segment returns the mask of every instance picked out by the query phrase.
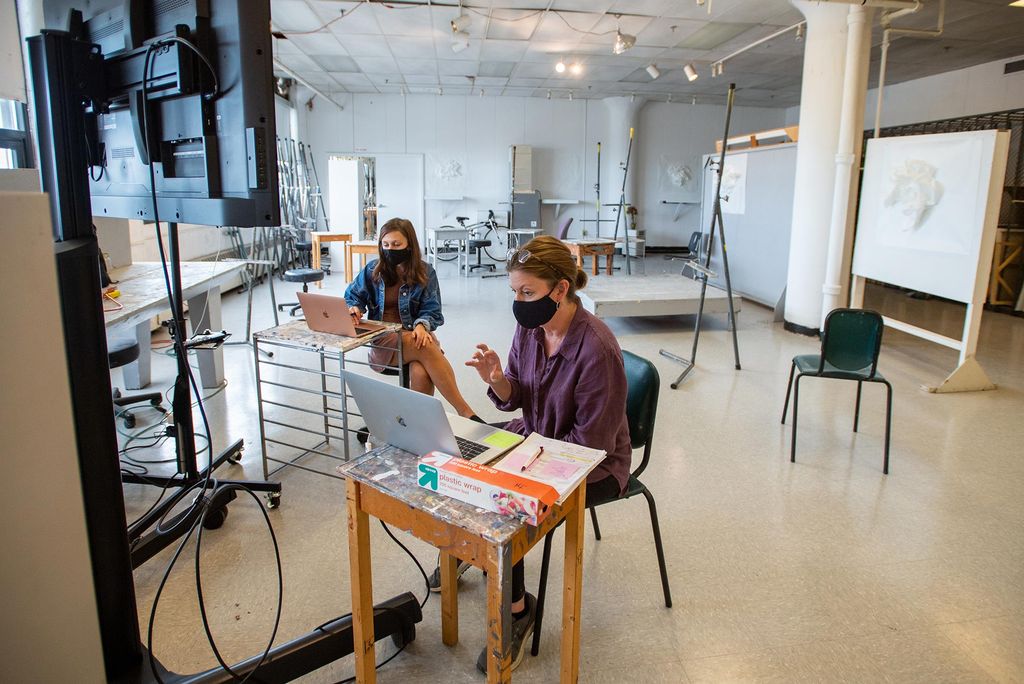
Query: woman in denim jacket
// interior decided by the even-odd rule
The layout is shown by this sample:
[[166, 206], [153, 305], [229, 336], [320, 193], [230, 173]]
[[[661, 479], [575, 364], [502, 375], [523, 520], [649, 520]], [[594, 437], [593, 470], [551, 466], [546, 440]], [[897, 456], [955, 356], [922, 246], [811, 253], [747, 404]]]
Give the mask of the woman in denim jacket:
[[[458, 389], [453, 369], [440, 347], [434, 330], [445, 322], [442, 313], [438, 280], [434, 269], [422, 260], [414, 226], [407, 219], [393, 218], [381, 227], [378, 240], [379, 259], [370, 261], [348, 286], [345, 295], [352, 316], [358, 322], [365, 314], [368, 319], [402, 324], [402, 359], [408, 365], [410, 389], [432, 395], [435, 387], [462, 417], [477, 418]], [[397, 362], [397, 352], [392, 349], [371, 348], [369, 362], [378, 373]], [[397, 347], [398, 333], [391, 333], [378, 340], [381, 347]]]

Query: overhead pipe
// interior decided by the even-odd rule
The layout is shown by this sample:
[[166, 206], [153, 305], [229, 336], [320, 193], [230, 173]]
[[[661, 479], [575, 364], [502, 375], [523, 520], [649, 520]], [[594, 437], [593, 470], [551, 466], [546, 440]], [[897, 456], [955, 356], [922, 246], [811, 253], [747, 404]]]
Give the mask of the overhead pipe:
[[939, 13], [936, 29], [900, 29], [891, 27], [892, 21], [908, 14], [916, 12], [919, 8], [894, 10], [883, 14], [880, 22], [884, 30], [883, 36], [876, 101], [875, 121], [873, 138], [880, 137], [882, 103], [888, 55], [892, 34], [915, 36], [925, 38], [937, 38], [943, 34], [944, 28], [945, 0], [939, 0]]

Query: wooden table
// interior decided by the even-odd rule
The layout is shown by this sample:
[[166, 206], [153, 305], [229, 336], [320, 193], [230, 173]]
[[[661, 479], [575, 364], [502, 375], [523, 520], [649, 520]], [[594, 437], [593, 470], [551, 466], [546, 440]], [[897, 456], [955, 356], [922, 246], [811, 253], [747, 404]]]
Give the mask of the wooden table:
[[[150, 384], [151, 331], [150, 322], [153, 317], [170, 309], [162, 267], [159, 262], [139, 262], [111, 270], [110, 276], [122, 294], [116, 299], [122, 308], [118, 309], [108, 300], [104, 300], [105, 316], [106, 329], [132, 326], [140, 349], [139, 359], [123, 368], [126, 389], [140, 389]], [[209, 329], [217, 332], [222, 328], [220, 286], [235, 278], [247, 265], [243, 262], [186, 262], [181, 263], [182, 294], [188, 305], [188, 314], [193, 332]], [[223, 349], [195, 350], [203, 388], [220, 387], [224, 379]]]
[[613, 274], [613, 261], [616, 242], [610, 239], [575, 239], [563, 241], [569, 248], [576, 260], [579, 268], [584, 268], [583, 263], [584, 256], [593, 256], [591, 271], [593, 275], [598, 275], [598, 257], [602, 255], [606, 257], [606, 266], [605, 271], [608, 276]]
[[361, 240], [359, 241], [348, 241], [344, 243], [345, 253], [345, 274], [348, 281], [354, 280], [355, 275], [353, 271], [353, 255], [363, 255], [367, 257], [377, 256], [378, 252], [378, 245], [376, 241], [372, 240]]
[[[311, 267], [315, 269], [321, 269], [321, 243], [342, 242], [346, 243], [352, 241], [352, 235], [348, 233], [321, 231], [313, 231], [311, 234], [312, 250], [311, 257]], [[321, 280], [316, 283], [318, 288], [323, 288], [323, 281]], [[352, 275], [347, 270], [345, 274], [350, 281], [352, 279]]]
[[458, 599], [455, 573], [459, 559], [487, 571], [487, 617], [488, 682], [511, 682], [511, 567], [564, 518], [566, 522], [565, 538], [560, 682], [576, 682], [578, 674], [585, 482], [560, 506], [556, 506], [540, 525], [532, 528], [509, 517], [488, 512], [417, 486], [417, 456], [388, 445], [370, 451], [337, 470], [347, 478], [348, 535], [356, 677], [358, 682], [375, 683], [375, 650], [369, 530], [369, 515], [408, 532], [441, 550], [441, 619], [443, 644], [454, 647], [458, 642]]

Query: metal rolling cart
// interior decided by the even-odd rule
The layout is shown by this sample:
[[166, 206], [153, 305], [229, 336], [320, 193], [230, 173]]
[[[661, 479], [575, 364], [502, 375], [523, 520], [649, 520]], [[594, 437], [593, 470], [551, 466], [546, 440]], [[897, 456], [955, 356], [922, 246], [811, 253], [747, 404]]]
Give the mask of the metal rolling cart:
[[[360, 358], [347, 358], [351, 351], [366, 347], [391, 349], [397, 352], [397, 363], [382, 370], [397, 375], [400, 383], [404, 380], [401, 335], [394, 347], [375, 343], [390, 333], [403, 330], [399, 323], [386, 323], [386, 330], [354, 339], [310, 330], [304, 320], [296, 320], [253, 334], [256, 386], [264, 478], [268, 478], [286, 467], [294, 467], [330, 477], [338, 477], [333, 467], [321, 470], [301, 461], [312, 455], [346, 463], [350, 457], [348, 437], [350, 430], [349, 417], [360, 415], [348, 408], [348, 392], [340, 371], [351, 366], [369, 366], [368, 360]], [[335, 449], [331, 438], [340, 439], [341, 449]], [[281, 448], [295, 450], [294, 454], [281, 454]], [[275, 507], [279, 501], [271, 497], [270, 506]], [[313, 436], [321, 439], [311, 445]], [[319, 397], [319, 405], [314, 401], [311, 397]], [[270, 462], [278, 464], [271, 471]]]

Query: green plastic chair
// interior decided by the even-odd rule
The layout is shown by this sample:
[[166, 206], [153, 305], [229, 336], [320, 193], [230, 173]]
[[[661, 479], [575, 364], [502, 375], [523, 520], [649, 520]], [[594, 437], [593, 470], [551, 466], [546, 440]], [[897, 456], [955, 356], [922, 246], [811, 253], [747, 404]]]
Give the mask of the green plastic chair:
[[[591, 501], [588, 496], [587, 506], [590, 511], [596, 540], [602, 539], [595, 508], [613, 502], [625, 500], [637, 495], [643, 495], [648, 505], [666, 607], [672, 607], [672, 603], [655, 501], [652, 494], [638, 478], [646, 468], [650, 459], [660, 385], [660, 377], [656, 368], [650, 361], [627, 351], [622, 351], [627, 384], [626, 410], [632, 449], [644, 448], [642, 460], [636, 469], [630, 474], [625, 492], [619, 497], [603, 500]], [[553, 531], [545, 537], [535, 616], [534, 632], [531, 650], [533, 656], [538, 655]]]
[[785, 424], [791, 390], [794, 402], [791, 447], [791, 462], [795, 462], [799, 384], [801, 377], [808, 376], [857, 381], [857, 389], [853, 432], [858, 431], [859, 415], [862, 386], [864, 382], [882, 383], [887, 389], [886, 421], [885, 430], [883, 472], [888, 475], [892, 405], [892, 386], [877, 370], [877, 365], [884, 324], [881, 315], [873, 311], [858, 309], [834, 309], [826, 318], [822, 335], [821, 353], [795, 356], [792, 362], [783, 414], [781, 423]]

